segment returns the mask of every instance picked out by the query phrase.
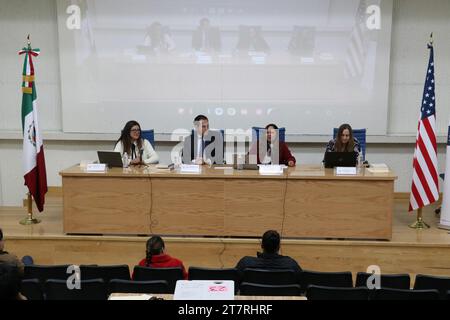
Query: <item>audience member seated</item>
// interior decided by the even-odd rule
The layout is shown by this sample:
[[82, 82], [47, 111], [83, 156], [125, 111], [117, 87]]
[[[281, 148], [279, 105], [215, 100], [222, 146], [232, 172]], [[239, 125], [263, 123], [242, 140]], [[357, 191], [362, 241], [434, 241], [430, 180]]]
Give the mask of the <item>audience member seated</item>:
[[20, 292], [19, 287], [20, 289], [20, 281], [21, 277], [20, 276], [18, 267], [10, 264], [0, 263], [0, 301], [9, 300], [28, 300]]
[[1, 228], [0, 230], [0, 264], [8, 264], [18, 268], [19, 275], [23, 276], [24, 272], [24, 265], [29, 265], [33, 264], [33, 259], [29, 256], [24, 256], [20, 261], [17, 256], [6, 251], [4, 251], [5, 243], [4, 239], [3, 238], [3, 232]]
[[[292, 167], [296, 165], [296, 160], [290, 151], [286, 143], [279, 140], [278, 130], [278, 126], [274, 124], [269, 124], [265, 127], [266, 131], [266, 134], [261, 136], [253, 143], [249, 153], [252, 157], [256, 155], [258, 165], [259, 164], [282, 164], [287, 166]], [[257, 141], [260, 139], [267, 139], [267, 144]], [[260, 150], [260, 146], [263, 146], [267, 145], [266, 150]], [[278, 150], [278, 156], [272, 152], [275, 151]]]
[[146, 257], [139, 262], [139, 266], [157, 268], [164, 268], [181, 267], [183, 272], [183, 276], [186, 281], [188, 279], [188, 275], [184, 266], [182, 262], [178, 259], [174, 258], [169, 255], [165, 253], [165, 244], [163, 240], [160, 236], [153, 236], [147, 241], [146, 248]]
[[242, 273], [247, 268], [274, 270], [278, 270], [282, 269], [292, 270], [296, 272], [301, 272], [302, 270], [298, 263], [295, 260], [288, 256], [279, 255], [280, 245], [280, 236], [278, 232], [274, 230], [270, 230], [263, 233], [261, 247], [263, 251], [262, 253], [258, 252], [256, 257], [244, 256], [235, 267]]

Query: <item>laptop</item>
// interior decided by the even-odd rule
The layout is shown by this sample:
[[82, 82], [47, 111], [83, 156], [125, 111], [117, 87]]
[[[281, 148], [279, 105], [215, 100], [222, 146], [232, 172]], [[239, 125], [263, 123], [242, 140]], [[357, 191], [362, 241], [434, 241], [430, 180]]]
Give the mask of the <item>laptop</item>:
[[97, 152], [99, 160], [99, 163], [102, 163], [107, 164], [108, 167], [123, 167], [122, 157], [120, 152], [108, 151], [99, 151]]
[[[257, 164], [249, 164], [249, 155], [247, 154], [245, 155], [245, 159], [242, 170], [259, 170], [259, 168]], [[237, 162], [238, 164], [237, 160], [238, 154], [233, 154], [233, 167], [236, 171], [238, 169]]]
[[357, 156], [356, 152], [352, 151], [354, 152], [326, 152], [325, 155], [324, 164], [325, 168], [344, 167], [355, 167], [357, 163]]

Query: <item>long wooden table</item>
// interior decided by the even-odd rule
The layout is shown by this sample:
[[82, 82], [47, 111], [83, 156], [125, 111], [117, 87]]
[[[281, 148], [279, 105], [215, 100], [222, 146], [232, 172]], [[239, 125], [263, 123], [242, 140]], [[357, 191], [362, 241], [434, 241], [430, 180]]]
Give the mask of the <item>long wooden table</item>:
[[377, 239], [391, 239], [394, 184], [396, 177], [393, 173], [373, 174], [364, 169], [355, 176], [337, 176], [333, 169], [324, 169], [319, 166], [300, 166], [290, 168], [280, 175], [260, 175], [258, 171], [203, 166], [200, 174], [181, 173], [177, 171], [158, 170], [156, 166], [109, 169], [106, 173], [88, 173], [77, 165], [61, 172], [63, 187], [64, 233], [69, 234], [149, 234], [195, 236], [222, 236], [259, 237], [268, 229], [278, 230], [285, 237]]

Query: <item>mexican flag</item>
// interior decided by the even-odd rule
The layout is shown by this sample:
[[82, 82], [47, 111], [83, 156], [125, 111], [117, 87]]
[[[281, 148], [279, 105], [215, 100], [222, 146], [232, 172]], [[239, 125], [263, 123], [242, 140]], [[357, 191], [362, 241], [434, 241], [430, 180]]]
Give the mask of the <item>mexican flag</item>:
[[23, 159], [24, 177], [25, 183], [34, 199], [39, 211], [43, 211], [45, 200], [45, 195], [48, 189], [47, 184], [43, 142], [39, 130], [37, 110], [37, 94], [34, 79], [34, 70], [32, 58], [39, 54], [39, 49], [32, 49], [28, 41], [28, 47], [22, 49], [18, 54], [25, 55], [23, 68], [22, 97], [22, 118], [23, 140]]

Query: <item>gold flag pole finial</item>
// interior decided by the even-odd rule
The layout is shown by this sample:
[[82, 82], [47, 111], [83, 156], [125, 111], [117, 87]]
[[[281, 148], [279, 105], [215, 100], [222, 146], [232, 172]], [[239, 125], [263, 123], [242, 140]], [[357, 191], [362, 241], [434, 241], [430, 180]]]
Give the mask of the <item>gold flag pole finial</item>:
[[433, 45], [433, 32], [431, 32], [430, 37], [430, 44]]

